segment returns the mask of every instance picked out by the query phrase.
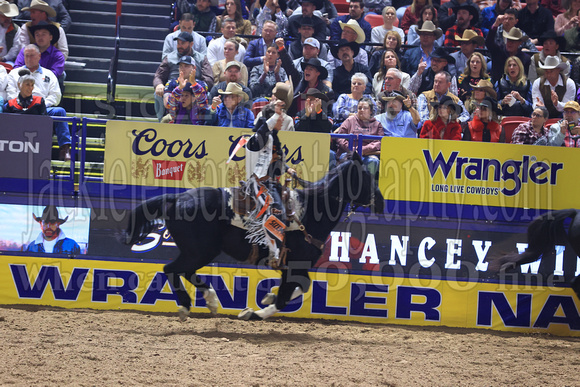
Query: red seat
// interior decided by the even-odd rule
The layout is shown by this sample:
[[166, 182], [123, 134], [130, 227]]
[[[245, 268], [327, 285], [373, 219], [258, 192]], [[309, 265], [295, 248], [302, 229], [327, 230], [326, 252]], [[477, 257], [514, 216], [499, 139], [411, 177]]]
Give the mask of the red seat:
[[503, 118], [501, 124], [504, 129], [505, 135], [505, 143], [511, 143], [513, 133], [516, 127], [522, 123], [527, 122], [531, 119], [529, 117], [521, 116], [508, 116]]
[[552, 125], [559, 122], [562, 119], [560, 118], [550, 118], [545, 122], [544, 127], [547, 129], [549, 129], [551, 125]]
[[364, 18], [371, 26], [372, 28], [383, 25], [383, 19], [382, 15], [372, 14], [366, 14]]

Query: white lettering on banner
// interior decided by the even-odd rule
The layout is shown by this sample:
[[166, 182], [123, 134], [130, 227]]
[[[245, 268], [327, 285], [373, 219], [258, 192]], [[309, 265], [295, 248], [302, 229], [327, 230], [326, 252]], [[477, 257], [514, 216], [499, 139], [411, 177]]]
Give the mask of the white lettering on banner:
[[39, 153], [40, 149], [40, 146], [38, 142], [33, 143], [31, 142], [14, 141], [4, 140], [0, 140], [0, 151], [2, 152], [7, 151], [13, 153], [26, 153], [30, 152], [35, 153]]
[[559, 276], [560, 276], [564, 275], [563, 266], [563, 260], [564, 256], [565, 246], [557, 245], [556, 246], [556, 259], [555, 266], [554, 275]]
[[369, 233], [366, 239], [364, 248], [358, 263], [367, 263], [367, 258], [371, 258], [368, 262], [370, 264], [379, 264], [379, 260], [376, 246], [375, 237], [373, 233]]
[[332, 231], [331, 234], [331, 251], [329, 257], [329, 261], [340, 262], [350, 262], [349, 253], [350, 241], [351, 233], [347, 232], [336, 232]]
[[472, 240], [472, 244], [475, 250], [478, 260], [478, 262], [475, 269], [478, 271], [487, 271], [488, 266], [488, 262], [482, 262], [484, 261], [489, 250], [492, 244], [492, 241], [485, 241], [485, 249], [482, 248], [483, 244], [483, 241], [477, 240]]
[[183, 171], [183, 164], [181, 164], [177, 166], [171, 166], [167, 168], [163, 168], [162, 169], [161, 164], [157, 164], [156, 172], [155, 173], [155, 177], [159, 177], [167, 175], [173, 176], [174, 171], [176, 174]]
[[[521, 272], [521, 273], [525, 274], [529, 272], [533, 274], [537, 274], [539, 269], [541, 257], [539, 259], [531, 263], [526, 264], [522, 264], [520, 268]], [[516, 247], [518, 249], [518, 253], [520, 254], [524, 253], [528, 246], [528, 244], [526, 243], [518, 243], [517, 242]]]
[[460, 239], [453, 239], [447, 238], [447, 253], [445, 267], [447, 269], [460, 269], [461, 265], [461, 260], [454, 261], [456, 260], [454, 258], [456, 254], [459, 258], [461, 256], [461, 252], [462, 240]]
[[399, 257], [400, 263], [401, 261], [401, 266], [406, 266], [406, 262], [408, 247], [409, 236], [402, 236], [402, 242], [397, 235], [390, 235], [391, 245], [391, 251], [390, 256], [389, 265], [396, 265], [395, 252]]
[[425, 237], [421, 242], [419, 246], [418, 255], [418, 260], [421, 266], [425, 268], [431, 267], [435, 262], [434, 256], [429, 259], [426, 258], [426, 249], [429, 250], [437, 243], [432, 237]]
[[580, 257], [577, 257], [577, 264], [576, 268], [575, 275], [576, 276], [580, 275]]

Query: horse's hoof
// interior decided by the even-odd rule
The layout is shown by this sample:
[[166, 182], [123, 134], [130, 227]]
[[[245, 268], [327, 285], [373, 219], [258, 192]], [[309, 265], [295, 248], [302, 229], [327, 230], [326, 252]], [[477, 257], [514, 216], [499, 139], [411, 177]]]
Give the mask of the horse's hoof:
[[248, 307], [247, 307], [238, 314], [238, 319], [244, 320], [247, 321], [251, 319], [254, 313], [254, 311], [252, 308]]
[[262, 304], [265, 305], [270, 305], [275, 303], [277, 299], [277, 295], [274, 293], [267, 293], [261, 301]]
[[209, 290], [204, 291], [204, 295], [203, 296], [206, 302], [206, 305], [210, 311], [212, 315], [217, 315], [218, 307], [218, 298], [216, 293], [214, 289], [212, 288], [207, 289]]
[[180, 306], [178, 310], [178, 314], [180, 321], [184, 322], [185, 321], [186, 321], [190, 313], [190, 309], [183, 306]]

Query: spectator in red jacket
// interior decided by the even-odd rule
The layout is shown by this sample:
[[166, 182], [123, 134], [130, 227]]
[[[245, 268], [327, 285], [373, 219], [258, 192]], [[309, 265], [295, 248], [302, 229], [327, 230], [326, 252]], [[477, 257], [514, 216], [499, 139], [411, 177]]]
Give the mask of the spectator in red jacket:
[[432, 102], [433, 109], [431, 109], [430, 119], [424, 122], [420, 137], [421, 138], [453, 140], [461, 140], [461, 135], [462, 129], [457, 119], [459, 115], [463, 110], [461, 106], [455, 103], [451, 97], [444, 95], [439, 102]]

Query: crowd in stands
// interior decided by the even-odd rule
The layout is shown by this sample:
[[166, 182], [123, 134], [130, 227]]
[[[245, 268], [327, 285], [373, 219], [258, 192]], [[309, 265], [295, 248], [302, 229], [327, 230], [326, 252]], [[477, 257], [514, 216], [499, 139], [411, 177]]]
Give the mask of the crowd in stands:
[[[578, 146], [579, 123], [580, 45], [579, 32], [580, 0], [449, 0], [350, 0], [347, 14], [339, 14], [330, 0], [218, 0], [178, 0], [175, 5], [176, 25], [165, 39], [160, 64], [153, 77], [156, 117], [163, 122], [254, 128], [256, 117], [267, 104], [277, 100], [275, 92], [282, 83], [288, 85], [292, 97], [286, 101], [285, 111], [291, 120], [287, 130], [365, 134], [401, 137]], [[11, 109], [31, 103], [23, 89], [35, 79], [35, 90], [63, 77], [63, 64], [68, 54], [65, 32], [71, 22], [61, 0], [20, 0], [15, 4], [0, 0], [0, 60], [16, 68], [0, 80], [9, 84], [0, 94], [6, 104], [15, 99]], [[516, 130], [506, 132], [501, 120], [511, 116], [527, 117]], [[380, 143], [372, 141], [363, 145], [363, 155], [371, 161], [380, 149]], [[47, 91], [43, 101], [49, 112], [59, 101]], [[27, 11], [31, 20], [20, 28], [10, 21], [13, 16], [26, 17]], [[341, 156], [345, 144], [339, 140], [333, 147], [337, 159]], [[550, 119], [560, 119], [548, 129], [537, 125]], [[367, 20], [373, 13], [384, 21], [380, 26]], [[19, 74], [19, 67], [29, 68], [31, 74]], [[40, 55], [39, 65], [35, 71], [33, 57]]]

